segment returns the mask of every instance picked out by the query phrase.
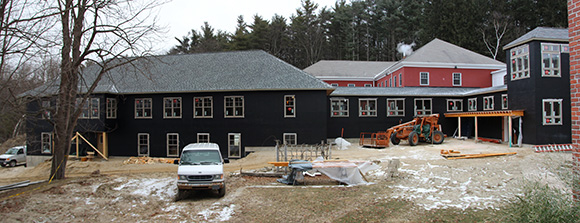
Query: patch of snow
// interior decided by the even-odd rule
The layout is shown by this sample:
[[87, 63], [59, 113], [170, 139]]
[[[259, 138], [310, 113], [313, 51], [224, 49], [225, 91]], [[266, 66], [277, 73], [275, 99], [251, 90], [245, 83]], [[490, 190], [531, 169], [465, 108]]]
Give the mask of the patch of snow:
[[[217, 202], [213, 204], [208, 208], [198, 213], [197, 215], [201, 216], [206, 221], [228, 221], [235, 212], [234, 210], [235, 208], [235, 204], [232, 204], [228, 206], [223, 206], [218, 202]], [[214, 220], [213, 218], [211, 217], [215, 215], [217, 215]], [[221, 208], [219, 207], [222, 206]]]

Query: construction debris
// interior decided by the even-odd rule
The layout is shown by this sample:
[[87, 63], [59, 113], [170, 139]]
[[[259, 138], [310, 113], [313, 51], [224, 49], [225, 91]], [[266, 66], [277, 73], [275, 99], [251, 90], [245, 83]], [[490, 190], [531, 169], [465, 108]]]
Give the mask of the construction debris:
[[459, 151], [451, 150], [441, 150], [441, 155], [447, 159], [463, 159], [478, 158], [489, 157], [498, 156], [513, 155], [517, 154], [516, 152], [506, 153], [491, 153], [471, 154], [462, 154], [461, 155]]
[[368, 182], [364, 176], [365, 173], [371, 170], [378, 169], [379, 167], [376, 162], [366, 161], [333, 160], [326, 160], [318, 159], [313, 161], [301, 160], [293, 160], [289, 162], [268, 162], [277, 166], [289, 166], [292, 170], [290, 174], [278, 180], [279, 182], [292, 185], [296, 185], [297, 181], [303, 179], [304, 173], [306, 171], [313, 170], [321, 173], [332, 179], [348, 185], [356, 185]]
[[533, 146], [535, 152], [566, 152], [573, 151], [574, 147], [574, 145], [570, 144], [551, 144], [549, 145], [537, 145]]
[[42, 183], [47, 181], [45, 180], [41, 180], [43, 181], [37, 181], [33, 182], [29, 181], [24, 181], [8, 185], [0, 186], [0, 191], [13, 189], [17, 188], [24, 187], [32, 185]]
[[164, 163], [173, 164], [176, 159], [174, 158], [161, 158], [143, 157], [130, 157], [129, 159], [123, 162], [123, 164], [151, 164]]

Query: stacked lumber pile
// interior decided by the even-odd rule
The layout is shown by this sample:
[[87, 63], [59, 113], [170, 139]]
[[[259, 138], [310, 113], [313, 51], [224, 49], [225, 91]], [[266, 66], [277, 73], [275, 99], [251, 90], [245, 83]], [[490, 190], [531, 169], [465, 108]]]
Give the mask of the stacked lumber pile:
[[175, 158], [162, 158], [142, 157], [130, 157], [129, 159], [124, 161], [123, 164], [149, 164], [164, 163], [173, 164]]
[[441, 155], [445, 158], [450, 160], [457, 159], [462, 159], [479, 158], [490, 157], [499, 156], [514, 155], [518, 154], [516, 152], [504, 153], [490, 153], [470, 154], [462, 154], [458, 151], [452, 150], [441, 150]]

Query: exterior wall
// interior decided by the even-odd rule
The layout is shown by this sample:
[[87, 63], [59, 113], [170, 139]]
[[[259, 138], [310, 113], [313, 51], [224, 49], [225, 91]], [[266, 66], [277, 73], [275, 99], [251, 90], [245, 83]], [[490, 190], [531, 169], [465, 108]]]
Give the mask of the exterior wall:
[[[508, 75], [508, 89], [510, 109], [517, 110], [524, 110], [523, 125], [523, 142], [529, 144], [541, 145], [542, 144], [555, 144], [570, 143], [571, 139], [570, 122], [571, 118], [570, 109], [570, 93], [569, 88], [560, 87], [569, 85], [569, 57], [567, 53], [561, 53], [561, 77], [542, 77], [541, 43], [538, 41], [533, 41], [529, 43], [530, 73], [530, 77], [516, 80], [511, 80], [511, 57], [509, 49], [506, 51], [506, 55]], [[562, 125], [543, 125], [543, 107], [542, 99], [562, 99]]]
[[[494, 70], [482, 69], [464, 69], [442, 68], [428, 68], [410, 67], [402, 68], [403, 72], [403, 86], [409, 87], [410, 86], [418, 86], [441, 87], [475, 87], [479, 88], [490, 87], [492, 86], [491, 76], [490, 73]], [[429, 85], [420, 85], [420, 72], [429, 72]], [[453, 81], [452, 74], [455, 73], [461, 73], [462, 82], [460, 86], [453, 86]], [[393, 73], [396, 74], [400, 73], [400, 70]]]
[[[572, 142], [575, 148], [573, 152], [573, 160], [575, 180], [578, 180], [580, 173], [580, 98], [580, 20], [580, 1], [576, 0], [568, 0], [568, 10], [569, 32], [569, 42], [571, 51], [570, 54], [570, 77], [571, 113], [572, 121], [571, 126]], [[574, 191], [576, 200], [580, 199], [580, 186], [576, 185]]]
[[[228, 158], [228, 133], [241, 133], [242, 156], [245, 152], [244, 146], [274, 146], [276, 139], [283, 140], [283, 133], [297, 133], [297, 143], [316, 144], [326, 139], [326, 108], [320, 105], [325, 104], [326, 96], [326, 91], [258, 91], [254, 92], [237, 92], [170, 94], [124, 95], [118, 96], [118, 106], [117, 119], [105, 121], [115, 123], [108, 129], [109, 155], [114, 156], [134, 156], [138, 155], [137, 144], [137, 137], [139, 133], [149, 133], [149, 156], [156, 157], [167, 157], [166, 137], [168, 133], [179, 133], [179, 149], [190, 143], [197, 142], [197, 133], [209, 133], [211, 142], [218, 143], [224, 156]], [[29, 154], [40, 154], [40, 132], [52, 132], [52, 126], [45, 121], [35, 122], [30, 121], [29, 129]], [[224, 96], [244, 96], [244, 118], [224, 118]], [[193, 118], [193, 97], [213, 96], [213, 118]], [[163, 118], [163, 97], [182, 97], [182, 117], [174, 119]], [[153, 98], [152, 119], [134, 119], [135, 98]], [[295, 104], [296, 118], [284, 118], [284, 95], [295, 95]], [[37, 104], [31, 103], [28, 110], [33, 110], [38, 108]], [[101, 109], [101, 119], [105, 114], [105, 109]]]
[[348, 87], [348, 84], [355, 84], [355, 87], [363, 87], [366, 85], [364, 84], [369, 84], [372, 86], [374, 86], [374, 82], [372, 81], [355, 81], [337, 80], [322, 80], [325, 82], [329, 84], [338, 84], [338, 87]]
[[499, 86], [504, 85], [504, 76], [505, 76], [507, 72], [504, 70], [501, 72], [492, 72], [492, 86]]

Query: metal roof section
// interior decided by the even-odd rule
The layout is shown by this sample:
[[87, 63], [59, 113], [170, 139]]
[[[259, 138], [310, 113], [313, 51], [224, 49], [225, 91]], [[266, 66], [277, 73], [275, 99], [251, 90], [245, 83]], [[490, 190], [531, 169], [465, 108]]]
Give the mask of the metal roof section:
[[527, 43], [535, 40], [542, 41], [559, 42], [563, 42], [568, 43], [569, 41], [568, 29], [566, 28], [539, 27], [536, 28], [504, 46], [503, 49], [505, 50]]
[[505, 63], [496, 60], [442, 40], [436, 38], [417, 50], [410, 55], [388, 69], [387, 73], [391, 73], [403, 67], [418, 67], [441, 68], [454, 68], [477, 69], [501, 69], [506, 67]]
[[372, 80], [374, 79], [374, 77], [380, 74], [388, 68], [397, 62], [377, 61], [355, 61], [333, 60], [322, 60], [304, 69], [304, 71], [318, 78], [327, 80], [332, 79], [339, 79], [350, 78], [353, 80], [357, 79]]
[[388, 88], [375, 87], [371, 88], [367, 87], [337, 87], [330, 95], [331, 97], [350, 96], [359, 96], [363, 97], [374, 96], [386, 96], [401, 97], [405, 96], [422, 97], [461, 97], [506, 91], [508, 86], [504, 85], [500, 86], [485, 88], [462, 88], [440, 87], [386, 87]]
[[[192, 54], [155, 56], [136, 58], [133, 62], [114, 68], [105, 74], [95, 89], [94, 93], [130, 94], [202, 92], [247, 91], [298, 90], [324, 90], [328, 92], [334, 90], [330, 85], [295, 67], [263, 51], [239, 51], [235, 52], [208, 53]], [[92, 83], [100, 68], [99, 66], [89, 66], [83, 70], [85, 83]], [[56, 93], [57, 88], [53, 86], [40, 92], [28, 92], [29, 96], [35, 93], [47, 95]], [[81, 86], [79, 92], [86, 92], [87, 87]]]

